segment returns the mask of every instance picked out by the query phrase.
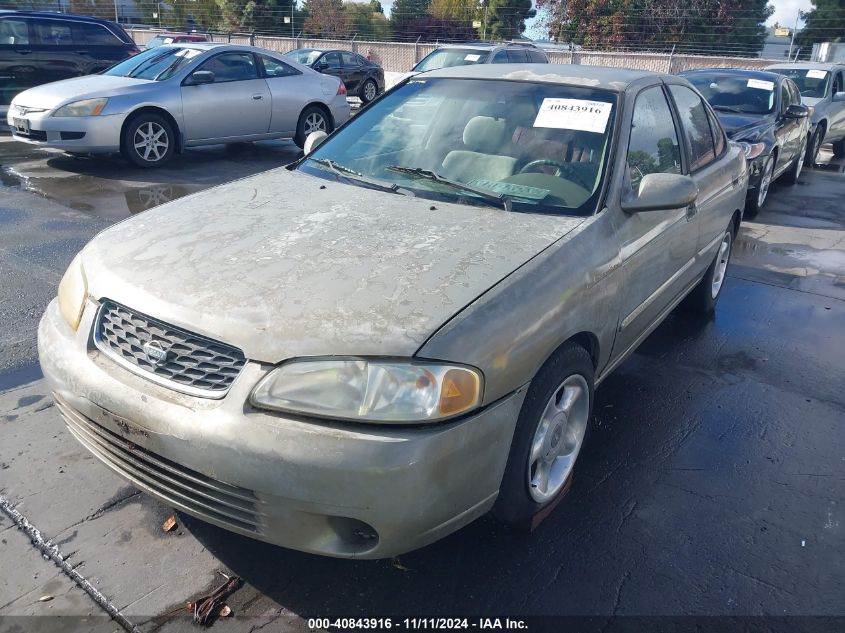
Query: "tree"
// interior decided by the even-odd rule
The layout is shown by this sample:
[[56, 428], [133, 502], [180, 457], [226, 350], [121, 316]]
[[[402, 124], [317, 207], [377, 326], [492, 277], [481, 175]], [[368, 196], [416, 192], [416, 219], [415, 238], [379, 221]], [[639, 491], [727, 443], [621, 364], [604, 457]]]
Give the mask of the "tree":
[[525, 29], [525, 20], [536, 16], [536, 11], [532, 6], [531, 0], [487, 0], [487, 5], [482, 11], [482, 30], [484, 39], [501, 40], [508, 40], [520, 37]]
[[812, 0], [813, 7], [810, 11], [801, 13], [801, 17], [805, 22], [804, 28], [796, 34], [796, 42], [804, 48], [809, 49], [814, 43], [827, 42], [845, 42], [845, 0]]
[[401, 31], [396, 32], [397, 39], [418, 40], [426, 42], [443, 41], [463, 41], [475, 39], [479, 36], [470, 22], [456, 22], [452, 20], [446, 20], [428, 15], [427, 16], [415, 19], [403, 26]]
[[189, 3], [175, 1], [171, 3], [161, 5], [162, 14], [162, 23], [177, 28], [185, 28], [192, 20], [197, 30], [209, 30], [221, 27], [222, 15], [221, 8], [216, 0], [195, 0]]
[[471, 24], [478, 14], [479, 8], [476, 2], [472, 0], [432, 0], [430, 5], [428, 11], [433, 17], [445, 20], [449, 20]]
[[569, 42], [595, 49], [617, 48], [621, 47], [668, 52], [672, 50], [684, 52], [754, 55], [762, 49], [766, 37], [765, 22], [773, 11], [767, 0], [538, 0], [537, 5], [543, 12], [550, 37], [561, 42]]
[[383, 40], [390, 39], [391, 33], [391, 27], [390, 23], [381, 10], [380, 4], [377, 0], [368, 4], [353, 2], [347, 2], [344, 7], [352, 33], [359, 39], [374, 40]]
[[419, 29], [408, 29], [411, 22], [428, 17], [428, 10], [431, 0], [396, 0], [392, 7], [390, 20], [395, 36], [399, 39], [417, 39], [417, 36], [413, 36], [411, 32], [418, 32]]
[[304, 24], [305, 32], [319, 37], [330, 38], [341, 38], [349, 35], [351, 25], [341, 0], [306, 0], [303, 8], [307, 15]]

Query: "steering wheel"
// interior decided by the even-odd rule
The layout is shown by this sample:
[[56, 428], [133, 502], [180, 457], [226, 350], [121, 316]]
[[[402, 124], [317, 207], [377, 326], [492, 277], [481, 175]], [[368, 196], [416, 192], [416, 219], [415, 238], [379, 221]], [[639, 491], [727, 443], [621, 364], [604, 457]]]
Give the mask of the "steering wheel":
[[521, 174], [533, 171], [538, 167], [547, 166], [556, 167], [554, 177], [562, 177], [581, 186], [589, 191], [592, 190], [592, 183], [584, 181], [583, 177], [574, 170], [571, 163], [562, 162], [549, 159], [538, 159], [530, 162], [520, 169], [518, 173]]

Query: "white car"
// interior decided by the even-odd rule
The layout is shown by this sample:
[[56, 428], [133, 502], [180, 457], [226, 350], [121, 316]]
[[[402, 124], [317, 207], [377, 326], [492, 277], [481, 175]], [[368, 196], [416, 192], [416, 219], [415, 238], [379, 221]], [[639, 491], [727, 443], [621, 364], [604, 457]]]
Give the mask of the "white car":
[[156, 47], [127, 59], [100, 74], [69, 79], [32, 88], [15, 96], [6, 118], [16, 140], [75, 153], [123, 153], [128, 160], [141, 167], [162, 166], [185, 147], [292, 137], [301, 148], [307, 135], [316, 131], [330, 132], [351, 116], [344, 84], [336, 77], [323, 75], [272, 52], [255, 47], [208, 43], [186, 43]]

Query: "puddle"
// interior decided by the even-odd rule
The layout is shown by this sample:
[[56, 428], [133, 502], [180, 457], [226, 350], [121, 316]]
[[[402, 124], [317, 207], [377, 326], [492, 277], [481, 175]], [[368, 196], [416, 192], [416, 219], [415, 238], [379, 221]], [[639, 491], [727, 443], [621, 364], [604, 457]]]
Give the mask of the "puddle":
[[759, 260], [767, 268], [771, 270], [790, 270], [794, 274], [798, 274], [794, 271], [801, 271], [801, 276], [824, 274], [840, 277], [845, 276], [845, 251], [829, 248], [814, 248], [808, 245], [781, 243], [771, 243], [742, 234], [735, 242], [735, 253], [738, 259]]
[[8, 167], [2, 166], [4, 167], [0, 167], [0, 186], [7, 187], [20, 188], [22, 185], [22, 179], [11, 171]]

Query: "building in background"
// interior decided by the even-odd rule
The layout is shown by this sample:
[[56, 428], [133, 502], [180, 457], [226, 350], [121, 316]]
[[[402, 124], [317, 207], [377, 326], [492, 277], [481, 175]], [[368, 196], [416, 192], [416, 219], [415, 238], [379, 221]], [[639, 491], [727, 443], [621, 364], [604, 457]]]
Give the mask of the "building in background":
[[[760, 53], [760, 57], [765, 59], [780, 60], [790, 57], [790, 49], [793, 43], [793, 29], [781, 26], [777, 23], [772, 27], [768, 27], [764, 46]], [[796, 56], [794, 47], [792, 50], [792, 57]]]

